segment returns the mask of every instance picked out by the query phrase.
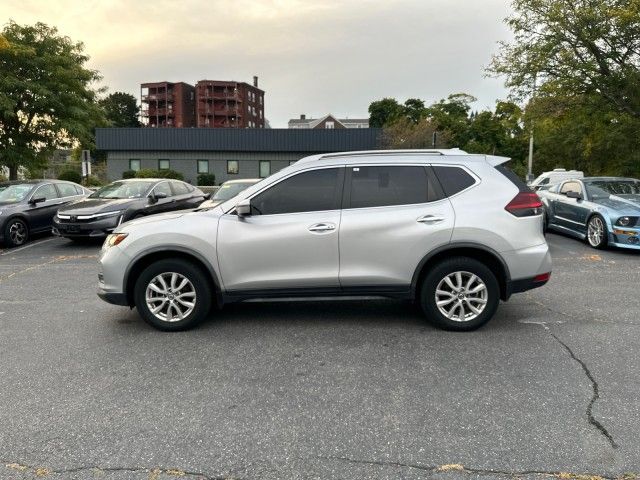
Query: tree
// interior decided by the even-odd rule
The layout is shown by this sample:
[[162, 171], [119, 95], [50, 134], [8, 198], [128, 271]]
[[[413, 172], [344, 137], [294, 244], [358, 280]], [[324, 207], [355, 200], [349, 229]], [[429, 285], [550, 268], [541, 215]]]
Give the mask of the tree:
[[403, 108], [394, 98], [385, 98], [384, 99], [377, 101], [371, 103], [368, 110], [370, 115], [369, 120], [369, 126], [372, 128], [381, 128], [390, 123], [402, 115]]
[[59, 35], [57, 30], [40, 22], [30, 27], [9, 22], [0, 33], [0, 164], [8, 167], [11, 179], [16, 179], [19, 166], [38, 169], [44, 164], [48, 155], [57, 148], [70, 148], [77, 142], [91, 142], [92, 127], [103, 121], [104, 116], [96, 101], [99, 91], [93, 86], [100, 78], [98, 72], [84, 67], [89, 57], [85, 55], [82, 43], [76, 43], [67, 37]]
[[136, 98], [130, 94], [122, 92], [114, 92], [98, 102], [104, 110], [107, 119], [111, 126], [116, 127], [141, 127], [140, 123], [138, 119], [139, 109]]
[[506, 85], [511, 88], [517, 98], [524, 99], [532, 93], [536, 80], [540, 84], [539, 91], [540, 96], [599, 96], [615, 111], [640, 119], [640, 9], [640, 0], [513, 0], [514, 14], [505, 20], [516, 36], [513, 43], [501, 43], [500, 53], [494, 57], [488, 71], [492, 74], [506, 77]]

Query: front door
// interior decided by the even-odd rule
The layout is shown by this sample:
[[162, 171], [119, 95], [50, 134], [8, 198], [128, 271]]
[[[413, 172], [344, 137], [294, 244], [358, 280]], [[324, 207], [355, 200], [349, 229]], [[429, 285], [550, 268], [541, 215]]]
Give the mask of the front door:
[[50, 229], [52, 225], [52, 221], [58, 209], [64, 201], [58, 196], [58, 192], [53, 184], [47, 184], [39, 186], [30, 199], [44, 198], [44, 201], [33, 204], [29, 203], [29, 208], [25, 211], [32, 231], [42, 231]]
[[[566, 181], [560, 188], [558, 197], [555, 202], [554, 207], [555, 216], [558, 224], [575, 231], [585, 233], [586, 229], [586, 218], [590, 209], [585, 205], [584, 194], [581, 182], [575, 181]], [[580, 195], [582, 199], [571, 198], [567, 196], [567, 192], [574, 192]]]
[[233, 211], [222, 216], [218, 230], [217, 249], [222, 281], [227, 292], [244, 291], [281, 290], [304, 291], [304, 289], [339, 288], [338, 272], [339, 262], [338, 239], [341, 213], [340, 208], [344, 168], [331, 167], [295, 173], [251, 197], [251, 215], [240, 217]]

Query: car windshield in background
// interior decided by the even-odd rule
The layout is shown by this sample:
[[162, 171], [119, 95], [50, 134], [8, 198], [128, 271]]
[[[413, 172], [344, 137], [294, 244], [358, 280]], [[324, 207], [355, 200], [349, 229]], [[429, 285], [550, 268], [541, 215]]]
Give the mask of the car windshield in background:
[[0, 186], [0, 202], [10, 203], [19, 202], [25, 199], [28, 194], [34, 186], [33, 184], [15, 184], [7, 186], [4, 187]]
[[218, 201], [225, 201], [231, 199], [250, 186], [254, 184], [253, 182], [225, 184], [218, 189], [213, 198], [213, 200]]
[[611, 195], [623, 196], [628, 195], [640, 195], [640, 181], [634, 180], [603, 180], [601, 181], [593, 181], [585, 184], [587, 192], [592, 199], [599, 198], [607, 198]]
[[156, 182], [146, 181], [138, 181], [134, 182], [115, 182], [100, 189], [89, 196], [89, 198], [110, 198], [115, 199], [138, 198], [145, 196], [154, 184]]

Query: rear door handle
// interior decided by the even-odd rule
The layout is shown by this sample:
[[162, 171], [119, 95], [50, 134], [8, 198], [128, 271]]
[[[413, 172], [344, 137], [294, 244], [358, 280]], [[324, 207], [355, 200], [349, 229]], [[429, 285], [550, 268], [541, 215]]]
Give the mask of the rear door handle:
[[417, 222], [430, 225], [440, 223], [444, 221], [445, 217], [441, 215], [425, 215], [419, 218], [418, 217]]
[[312, 232], [320, 232], [331, 231], [335, 230], [336, 226], [334, 224], [328, 223], [318, 223], [308, 227], [308, 230]]

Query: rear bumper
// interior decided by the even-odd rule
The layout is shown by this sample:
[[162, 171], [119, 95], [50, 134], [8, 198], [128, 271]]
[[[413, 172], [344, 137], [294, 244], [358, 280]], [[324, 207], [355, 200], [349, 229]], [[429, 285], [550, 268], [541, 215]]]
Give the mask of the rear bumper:
[[510, 296], [511, 294], [524, 292], [533, 289], [540, 287], [544, 285], [549, 281], [550, 277], [550, 271], [548, 274], [544, 274], [538, 275], [534, 277], [516, 280], [508, 282], [507, 287], [507, 295]]
[[506, 282], [504, 300], [506, 300], [514, 293], [522, 292], [543, 286], [548, 282], [550, 274], [552, 270], [552, 261], [547, 243], [536, 246], [504, 253], [502, 255], [509, 268], [511, 278]]

